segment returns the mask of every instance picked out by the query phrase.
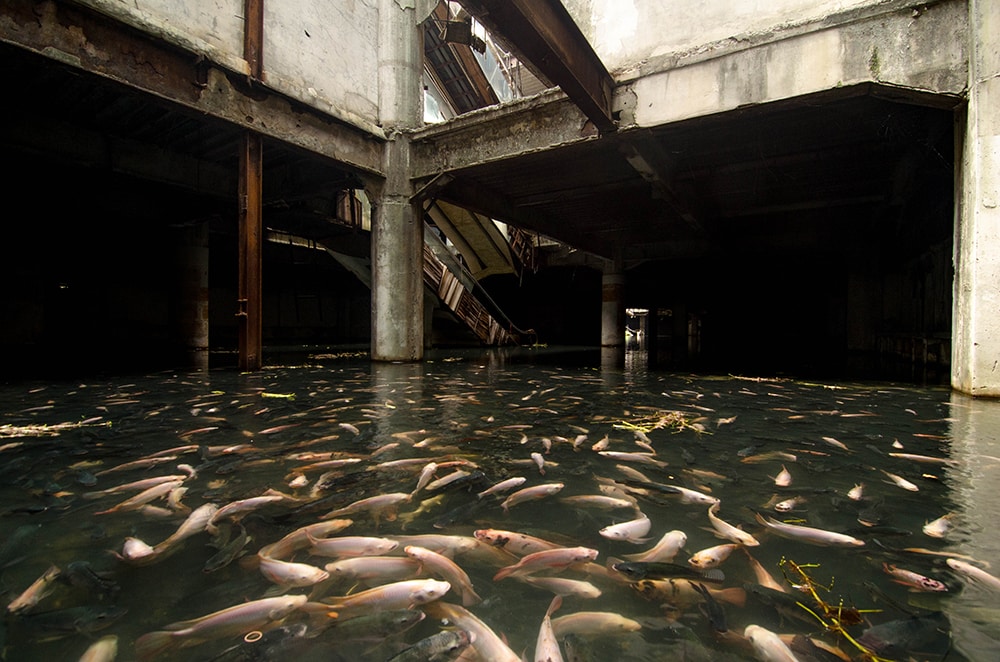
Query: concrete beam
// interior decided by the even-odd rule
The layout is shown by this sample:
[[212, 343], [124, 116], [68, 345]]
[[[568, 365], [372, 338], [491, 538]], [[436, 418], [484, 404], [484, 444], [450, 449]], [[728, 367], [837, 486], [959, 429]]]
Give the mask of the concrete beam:
[[562, 89], [602, 133], [615, 131], [617, 127], [611, 105], [614, 81], [593, 49], [563, 5], [557, 0], [460, 0], [463, 7], [492, 32], [500, 35], [525, 59], [541, 70], [543, 74]]
[[560, 91], [552, 91], [523, 101], [467, 114], [446, 123], [426, 127], [411, 133], [413, 168], [411, 176], [415, 179], [429, 178], [442, 173], [579, 143], [599, 139], [598, 133], [579, 109]]
[[216, 118], [267, 137], [335, 160], [362, 173], [382, 175], [381, 163], [383, 136], [377, 127], [367, 132], [297, 103], [249, 80], [249, 71], [237, 72], [223, 69], [167, 43], [128, 29], [111, 19], [71, 5], [37, 0], [5, 0], [0, 30], [0, 40], [80, 70], [117, 82], [188, 110]]
[[652, 71], [616, 88], [615, 108], [620, 111], [620, 127], [653, 127], [678, 121], [864, 83], [960, 96], [967, 86], [966, 2], [952, 1], [904, 7], [881, 13], [862, 12], [838, 17], [839, 23], [821, 23], [800, 27], [789, 34], [775, 33], [767, 40], [736, 41], [714, 48], [708, 45], [696, 56], [680, 56], [660, 63], [661, 69]]

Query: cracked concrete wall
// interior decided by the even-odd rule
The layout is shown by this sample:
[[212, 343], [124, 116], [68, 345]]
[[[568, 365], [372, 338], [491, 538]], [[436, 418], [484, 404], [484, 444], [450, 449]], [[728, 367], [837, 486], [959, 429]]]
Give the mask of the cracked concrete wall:
[[[674, 0], [667, 2], [644, 0], [561, 0], [606, 66], [617, 79], [629, 78], [659, 62], [694, 54], [710, 52], [784, 33], [788, 34], [807, 26], [848, 19], [853, 15], [867, 11], [883, 11], [898, 6], [918, 3], [898, 0]], [[922, 6], [937, 4], [923, 1]]]
[[875, 83], [959, 96], [967, 87], [968, 56], [966, 51], [967, 11], [965, 3], [957, 0], [937, 4], [919, 12], [898, 9], [892, 12], [859, 16], [847, 22], [813, 26], [798, 33], [746, 45], [674, 60], [671, 66], [655, 71], [645, 71], [644, 75], [620, 86], [616, 92], [616, 108], [622, 110], [623, 125], [651, 126], [862, 83]]
[[[377, 133], [378, 103], [377, 53], [379, 13], [376, 0], [271, 0], [264, 2], [264, 81], [276, 91], [353, 125]], [[77, 0], [84, 5], [194, 53], [224, 68], [244, 74], [250, 73], [243, 56], [244, 18], [244, 0]]]

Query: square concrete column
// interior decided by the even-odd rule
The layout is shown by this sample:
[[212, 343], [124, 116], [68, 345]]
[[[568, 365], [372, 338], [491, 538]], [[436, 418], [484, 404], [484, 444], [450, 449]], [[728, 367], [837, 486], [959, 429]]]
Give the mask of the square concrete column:
[[426, 2], [379, 0], [379, 120], [389, 138], [384, 148], [383, 165], [386, 178], [376, 197], [372, 223], [372, 337], [371, 358], [378, 361], [413, 361], [422, 359], [424, 346], [423, 223], [420, 207], [410, 201], [413, 191], [410, 175], [410, 146], [406, 131], [421, 126], [423, 110], [423, 97], [421, 81], [423, 50], [422, 30], [419, 24], [426, 16]]
[[602, 306], [601, 347], [620, 347], [625, 345], [626, 310], [625, 305], [625, 280], [623, 254], [622, 248], [618, 245], [614, 250], [613, 258], [606, 263], [602, 276]]
[[969, 102], [956, 139], [961, 140], [957, 172], [954, 259], [955, 276], [953, 302], [952, 367], [951, 383], [954, 389], [976, 396], [1000, 397], [1000, 4], [991, 0], [969, 0]]

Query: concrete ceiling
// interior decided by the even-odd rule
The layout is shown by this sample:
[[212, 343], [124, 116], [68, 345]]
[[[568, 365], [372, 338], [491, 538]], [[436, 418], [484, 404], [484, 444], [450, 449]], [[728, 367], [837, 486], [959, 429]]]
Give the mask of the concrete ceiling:
[[779, 249], [823, 243], [858, 219], [893, 219], [915, 187], [926, 187], [929, 177], [950, 187], [954, 152], [952, 133], [954, 100], [908, 94], [868, 85], [754, 107], [650, 129], [624, 131], [568, 146], [449, 170], [449, 183], [436, 193], [443, 199], [529, 229], [608, 259], [620, 244], [628, 262], [698, 256], [752, 243]]

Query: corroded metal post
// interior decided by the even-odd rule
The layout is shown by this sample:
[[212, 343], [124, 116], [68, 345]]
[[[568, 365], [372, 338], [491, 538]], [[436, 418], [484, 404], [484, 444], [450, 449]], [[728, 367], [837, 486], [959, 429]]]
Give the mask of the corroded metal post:
[[239, 369], [246, 371], [260, 370], [261, 365], [262, 343], [262, 199], [261, 195], [262, 175], [262, 139], [258, 134], [247, 132], [243, 137], [240, 150], [239, 181], [239, 302]]
[[[242, 138], [239, 157], [239, 239], [239, 281], [238, 285], [239, 369], [245, 371], [260, 370], [262, 363], [262, 247], [263, 233], [262, 210], [262, 137], [248, 130]], [[259, 80], [263, 73], [263, 0], [245, 0], [244, 56], [252, 79]]]

